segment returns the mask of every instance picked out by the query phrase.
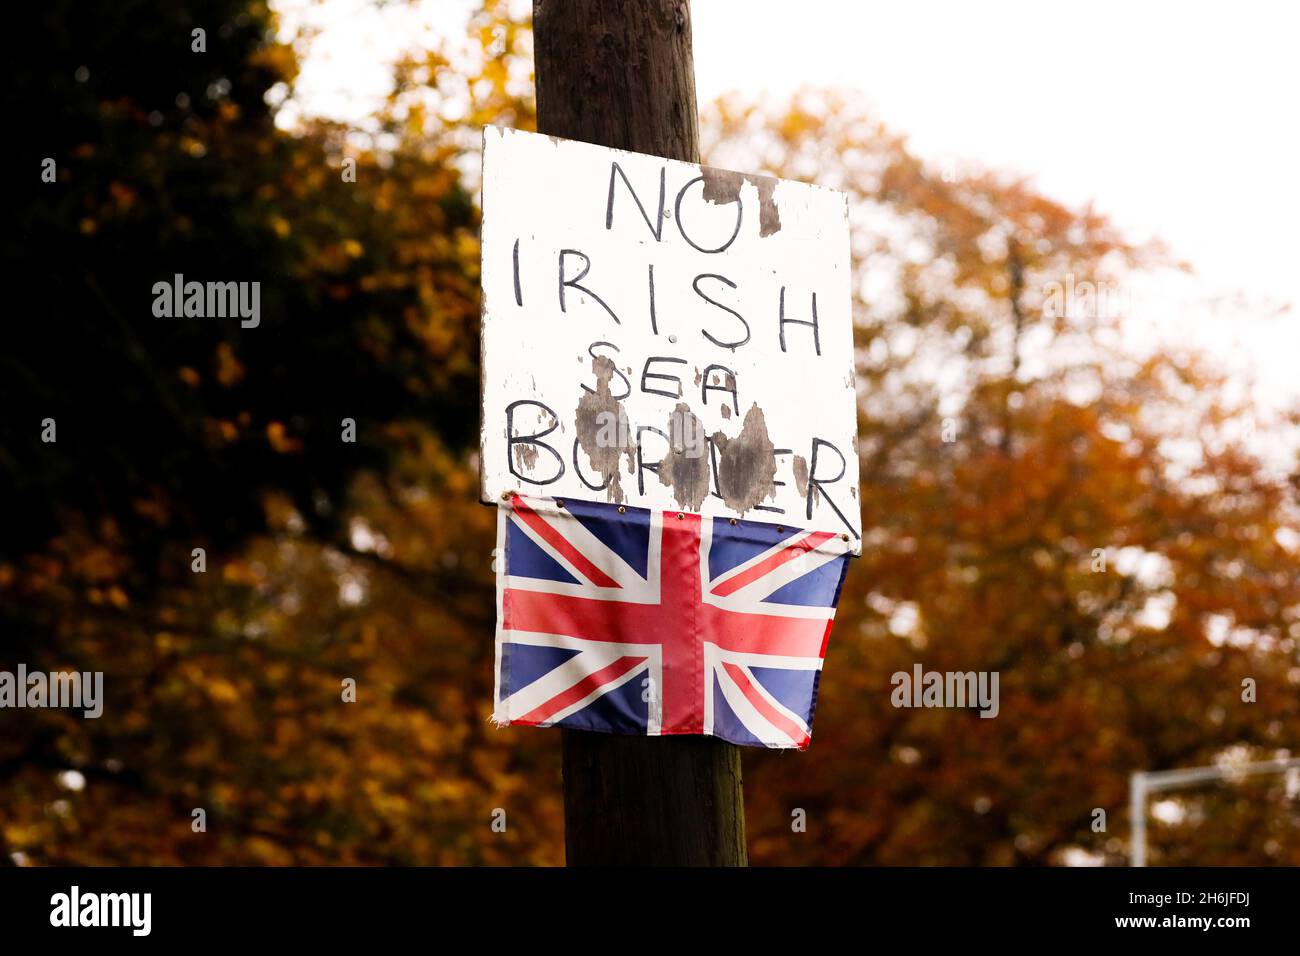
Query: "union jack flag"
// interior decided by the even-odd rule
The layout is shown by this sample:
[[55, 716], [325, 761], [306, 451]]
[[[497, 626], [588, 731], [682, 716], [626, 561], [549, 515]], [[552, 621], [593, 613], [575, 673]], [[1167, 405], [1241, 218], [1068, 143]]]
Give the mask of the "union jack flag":
[[499, 509], [495, 723], [556, 726], [625, 734], [710, 734], [741, 745], [804, 749], [808, 746], [823, 658], [848, 560], [849, 546], [840, 535], [757, 522], [567, 500], [562, 502], [515, 496]]

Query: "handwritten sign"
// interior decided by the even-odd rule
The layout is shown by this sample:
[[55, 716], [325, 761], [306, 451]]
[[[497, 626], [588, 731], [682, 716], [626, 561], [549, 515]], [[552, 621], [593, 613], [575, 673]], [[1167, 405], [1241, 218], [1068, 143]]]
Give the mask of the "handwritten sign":
[[808, 184], [726, 171], [490, 126], [484, 132], [482, 263], [483, 306], [481, 475], [483, 500], [493, 502], [512, 492], [751, 519], [848, 535], [856, 554], [861, 542], [847, 204], [844, 194]]

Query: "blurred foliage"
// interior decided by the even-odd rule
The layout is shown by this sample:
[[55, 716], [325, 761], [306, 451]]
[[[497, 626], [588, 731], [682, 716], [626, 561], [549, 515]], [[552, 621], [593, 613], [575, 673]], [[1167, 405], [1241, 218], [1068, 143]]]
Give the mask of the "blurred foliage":
[[[42, 56], [12, 63], [11, 95], [22, 107], [25, 204], [2, 241], [23, 288], [0, 362], [5, 388], [0, 430], [0, 668], [104, 670], [107, 701], [99, 721], [56, 710], [0, 711], [0, 863], [559, 863], [563, 857], [557, 733], [491, 728], [494, 512], [477, 504], [478, 126], [492, 121], [532, 129], [530, 30], [494, 1], [474, 13], [466, 38], [406, 59], [369, 135], [318, 120], [280, 130], [271, 105], [291, 97], [297, 57], [265, 3], [219, 0], [194, 13], [153, 0], [89, 7], [62, 0], [41, 7]], [[823, 678], [814, 745], [807, 754], [745, 753], [751, 856], [756, 863], [1030, 864], [1123, 859], [1128, 772], [1288, 753], [1300, 737], [1295, 492], [1243, 444], [1227, 384], [1193, 356], [1126, 357], [1115, 314], [1045, 308], [1051, 282], [1111, 282], [1169, 262], [1160, 248], [1131, 245], [1099, 214], [1061, 207], [1018, 180], [927, 166], [848, 98], [810, 90], [786, 102], [723, 101], [705, 112], [702, 135], [711, 163], [818, 181], [850, 192], [853, 215], [866, 549], [849, 576]], [[1151, 825], [1152, 863], [1300, 862], [1294, 791], [1260, 781], [1179, 795], [1177, 823]], [[1000, 671], [1001, 716], [890, 707], [891, 673], [925, 669]], [[154, 318], [151, 288], [172, 277], [262, 282], [262, 324]], [[43, 158], [57, 159], [57, 184], [38, 182]], [[193, 27], [207, 29], [207, 53], [190, 53]], [[43, 418], [57, 420], [58, 443], [40, 442]], [[191, 550], [207, 549], [207, 573], [191, 573]], [[808, 811], [808, 833], [790, 832], [795, 807]], [[356, 419], [357, 443], [340, 442], [343, 418]], [[1108, 810], [1108, 833], [1091, 831], [1095, 807]], [[195, 807], [207, 809], [207, 833], [190, 830]], [[1245, 677], [1257, 682], [1258, 703], [1241, 702]], [[506, 833], [489, 829], [496, 807], [508, 811]], [[343, 679], [357, 681], [356, 703], [340, 701]]]

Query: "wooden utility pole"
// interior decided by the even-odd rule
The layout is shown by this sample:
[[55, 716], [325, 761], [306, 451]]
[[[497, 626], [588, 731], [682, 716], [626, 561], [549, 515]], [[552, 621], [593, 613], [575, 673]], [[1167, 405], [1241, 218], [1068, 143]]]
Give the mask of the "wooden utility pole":
[[[699, 163], [698, 125], [688, 0], [533, 0], [538, 132], [599, 145]], [[711, 737], [640, 737], [562, 730], [567, 863], [571, 865], [612, 865], [635, 864], [741, 866], [747, 864], [739, 748]]]

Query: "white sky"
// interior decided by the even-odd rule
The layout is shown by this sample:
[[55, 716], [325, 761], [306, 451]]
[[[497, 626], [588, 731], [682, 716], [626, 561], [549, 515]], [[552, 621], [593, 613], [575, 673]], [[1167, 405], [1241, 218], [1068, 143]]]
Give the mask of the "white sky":
[[[809, 84], [857, 89], [886, 125], [909, 136], [913, 149], [927, 161], [982, 166], [1029, 176], [1043, 193], [1073, 205], [1092, 201], [1135, 239], [1159, 236], [1198, 272], [1193, 281], [1161, 276], [1124, 291], [1135, 305], [1134, 329], [1152, 325], [1165, 340], [1203, 345], [1223, 361], [1257, 375], [1264, 405], [1300, 398], [1300, 102], [1300, 4], [1259, 0], [1210, 3], [1151, 0], [888, 0], [694, 0], [692, 5], [697, 89], [702, 103], [726, 91], [784, 93]], [[372, 0], [324, 0], [307, 8], [309, 21], [322, 28], [303, 65], [296, 99], [308, 111], [362, 123], [388, 88], [391, 61], [398, 52], [434, 35], [460, 31], [469, 0], [431, 0], [376, 8]], [[282, 0], [275, 4], [291, 27], [305, 0]], [[1289, 302], [1297, 307], [1278, 316], [1277, 307]]]

